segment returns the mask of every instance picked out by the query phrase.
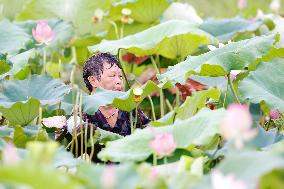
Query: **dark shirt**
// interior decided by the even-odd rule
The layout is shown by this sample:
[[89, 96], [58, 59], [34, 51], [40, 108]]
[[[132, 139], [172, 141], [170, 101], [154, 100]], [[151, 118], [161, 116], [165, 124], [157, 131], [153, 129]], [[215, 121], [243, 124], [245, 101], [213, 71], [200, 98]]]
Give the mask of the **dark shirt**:
[[[87, 132], [88, 134], [90, 131], [90, 127], [94, 127], [92, 126], [98, 127], [104, 130], [108, 131], [124, 136], [129, 135], [131, 134], [130, 113], [125, 111], [120, 110], [118, 111], [118, 115], [116, 123], [114, 127], [111, 127], [108, 123], [106, 119], [99, 109], [94, 115], [90, 115], [86, 113], [82, 113], [82, 118], [84, 122], [88, 122], [88, 125], [85, 125], [85, 127], [88, 127]], [[150, 121], [150, 119], [145, 115], [141, 109], [138, 109], [138, 114], [136, 128], [145, 128]], [[96, 156], [99, 152], [104, 146], [97, 141], [94, 146], [94, 156], [92, 157], [92, 161], [95, 162], [101, 162], [101, 160]], [[70, 141], [71, 143], [72, 137], [71, 133], [67, 133], [65, 136], [69, 143]], [[132, 110], [133, 119], [133, 123], [135, 120], [136, 114], [135, 110], [133, 112]], [[78, 135], [77, 140], [78, 140], [78, 144], [81, 144], [81, 135]], [[87, 147], [87, 152], [90, 156], [91, 151], [91, 147]], [[80, 152], [81, 151], [81, 147], [82, 146], [78, 145], [78, 150], [76, 151]], [[75, 155], [76, 150], [73, 147], [72, 153]], [[77, 132], [79, 132], [81, 128], [77, 127]], [[85, 148], [85, 144], [84, 143], [83, 148]], [[85, 140], [83, 137], [83, 141]], [[86, 135], [89, 136], [89, 134]]]
[[[124, 111], [120, 110], [118, 111], [118, 115], [116, 123], [114, 127], [111, 127], [108, 123], [106, 119], [100, 110], [98, 110], [94, 115], [90, 115], [85, 113], [83, 113], [83, 120], [86, 122], [88, 119], [88, 123], [91, 123], [104, 130], [119, 134], [120, 135], [124, 136], [132, 134], [131, 133], [130, 114], [131, 113]], [[138, 117], [137, 119], [136, 128], [145, 128], [150, 121], [150, 119], [145, 115], [141, 109], [138, 109]], [[135, 125], [136, 112], [132, 110], [133, 120], [133, 125]]]

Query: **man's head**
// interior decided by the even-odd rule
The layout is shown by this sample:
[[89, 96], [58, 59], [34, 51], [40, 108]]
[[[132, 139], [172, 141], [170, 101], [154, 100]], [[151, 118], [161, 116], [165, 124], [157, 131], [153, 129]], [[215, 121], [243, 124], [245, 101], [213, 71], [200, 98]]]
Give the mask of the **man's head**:
[[85, 63], [83, 69], [83, 78], [87, 88], [91, 92], [95, 91], [96, 87], [101, 87], [108, 90], [116, 90], [121, 91], [123, 88], [123, 80], [122, 73], [119, 62], [115, 56], [108, 53], [99, 53], [90, 57]]

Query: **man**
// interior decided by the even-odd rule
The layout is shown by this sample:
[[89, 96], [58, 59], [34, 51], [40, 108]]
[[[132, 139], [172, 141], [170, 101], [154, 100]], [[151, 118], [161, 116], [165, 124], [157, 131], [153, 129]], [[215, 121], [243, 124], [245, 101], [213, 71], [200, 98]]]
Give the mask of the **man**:
[[[99, 53], [90, 57], [85, 63], [83, 69], [83, 78], [87, 88], [91, 94], [95, 93], [97, 88], [101, 87], [107, 90], [119, 91], [123, 91], [123, 80], [122, 71], [119, 63], [115, 56], [108, 53]], [[87, 127], [87, 132], [86, 136], [90, 137], [90, 128], [93, 127], [93, 131], [98, 127], [105, 130], [124, 136], [131, 134], [130, 113], [125, 111], [120, 110], [110, 105], [101, 106], [95, 114], [91, 115], [83, 112], [82, 115], [83, 122], [84, 127]], [[68, 132], [65, 136], [70, 143], [72, 140], [73, 129], [76, 125], [76, 130], [78, 134], [80, 131], [80, 126], [79, 121], [80, 117], [77, 117], [77, 124], [74, 123], [74, 119], [72, 115], [67, 122], [67, 128]], [[138, 108], [138, 120], [136, 127], [139, 128], [144, 128], [151, 120]], [[97, 158], [97, 154], [103, 146], [97, 142], [96, 142], [94, 146], [94, 156], [91, 157], [93, 162], [102, 162]], [[79, 145], [77, 149], [73, 148], [70, 148], [74, 154], [79, 155], [78, 152], [81, 152], [81, 146]], [[77, 138], [78, 144], [82, 144], [81, 143], [81, 135], [78, 135]], [[87, 154], [91, 154], [91, 147], [87, 147]], [[136, 116], [135, 111], [132, 112], [134, 122]], [[85, 143], [83, 147], [85, 150]]]
[[[86, 85], [91, 94], [95, 93], [97, 87], [101, 87], [107, 90], [119, 91], [123, 91], [123, 77], [121, 68], [119, 63], [115, 56], [108, 53], [99, 53], [90, 57], [85, 63], [83, 69], [83, 78]], [[120, 110], [110, 105], [101, 106], [97, 112], [93, 115], [89, 115], [84, 113], [84, 121], [88, 120], [88, 123], [91, 123], [102, 129], [116, 133], [125, 136], [131, 134], [130, 113], [125, 111]], [[138, 108], [138, 119], [137, 128], [144, 128], [151, 120]], [[135, 120], [135, 111], [132, 110], [133, 120]]]

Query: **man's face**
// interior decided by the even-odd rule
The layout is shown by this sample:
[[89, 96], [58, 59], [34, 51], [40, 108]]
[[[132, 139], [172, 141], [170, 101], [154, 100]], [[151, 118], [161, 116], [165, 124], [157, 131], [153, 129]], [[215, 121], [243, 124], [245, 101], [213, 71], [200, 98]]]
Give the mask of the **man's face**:
[[96, 81], [98, 82], [98, 87], [101, 87], [108, 90], [118, 91], [122, 91], [123, 89], [123, 78], [121, 69], [115, 64], [111, 67], [111, 65], [107, 63], [104, 63], [104, 69], [102, 74], [101, 77], [100, 81]]

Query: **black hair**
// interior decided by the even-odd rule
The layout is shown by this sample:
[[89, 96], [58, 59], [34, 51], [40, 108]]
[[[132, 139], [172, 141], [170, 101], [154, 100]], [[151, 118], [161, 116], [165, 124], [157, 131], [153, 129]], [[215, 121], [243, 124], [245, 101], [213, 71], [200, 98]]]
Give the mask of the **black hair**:
[[113, 65], [116, 65], [121, 69], [118, 59], [113, 55], [109, 53], [98, 53], [93, 55], [84, 63], [83, 70], [83, 78], [86, 86], [91, 93], [93, 89], [93, 88], [88, 79], [89, 76], [95, 76], [99, 81], [101, 80], [101, 76], [103, 73], [104, 67], [104, 63], [106, 63], [110, 65], [110, 69]]

